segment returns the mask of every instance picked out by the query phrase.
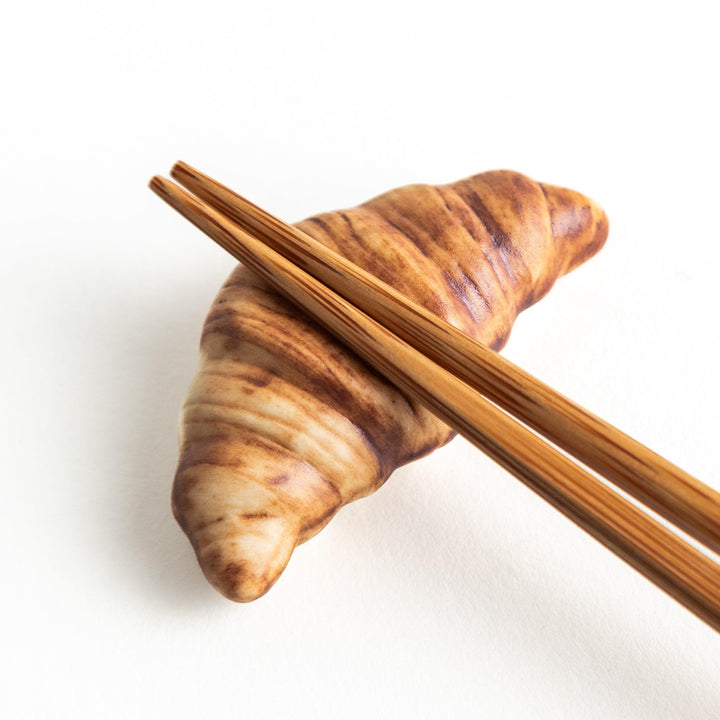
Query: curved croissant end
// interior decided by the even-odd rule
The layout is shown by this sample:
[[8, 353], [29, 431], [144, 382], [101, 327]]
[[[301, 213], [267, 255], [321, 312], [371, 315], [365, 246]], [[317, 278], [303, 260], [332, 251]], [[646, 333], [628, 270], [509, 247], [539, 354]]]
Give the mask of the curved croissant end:
[[[175, 517], [191, 541], [203, 571], [213, 586], [232, 601], [247, 602], [267, 592], [283, 571], [295, 546], [316, 534], [344, 504], [375, 491], [397, 467], [436, 449], [453, 438], [453, 432], [421, 406], [407, 398], [296, 308], [268, 288], [257, 277], [239, 265], [222, 288], [206, 320], [201, 341], [201, 363], [183, 408], [180, 457], [171, 498]], [[608, 224], [602, 209], [577, 192], [538, 183], [515, 172], [497, 170], [444, 186], [417, 185], [396, 189], [350, 210], [321, 214], [297, 226], [481, 341], [499, 350], [506, 342], [517, 313], [546, 294], [556, 279], [596, 253], [607, 238]]]
[[599, 251], [605, 243], [609, 230], [608, 218], [603, 210], [591, 200], [577, 192], [559, 187], [542, 184], [542, 188], [547, 200], [550, 214], [553, 235], [558, 246], [557, 250], [561, 263], [558, 274], [562, 275], [574, 269]]

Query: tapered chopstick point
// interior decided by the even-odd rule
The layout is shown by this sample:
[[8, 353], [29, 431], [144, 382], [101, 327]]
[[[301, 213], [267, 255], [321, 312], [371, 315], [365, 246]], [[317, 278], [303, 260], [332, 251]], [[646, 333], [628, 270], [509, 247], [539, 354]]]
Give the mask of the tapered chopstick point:
[[156, 175], [151, 178], [148, 184], [149, 188], [161, 196], [163, 193], [164, 181], [162, 177]]
[[170, 171], [170, 176], [177, 180], [179, 177], [184, 175], [192, 177], [196, 176], [196, 172], [194, 168], [188, 164], [180, 160], [176, 162], [173, 166]]

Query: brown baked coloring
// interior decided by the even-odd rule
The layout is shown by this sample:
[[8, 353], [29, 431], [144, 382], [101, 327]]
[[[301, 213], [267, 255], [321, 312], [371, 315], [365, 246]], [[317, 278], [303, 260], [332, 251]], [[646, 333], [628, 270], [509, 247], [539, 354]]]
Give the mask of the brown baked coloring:
[[[397, 467], [433, 451], [454, 437], [451, 430], [420, 405], [408, 399], [309, 318], [269, 288], [247, 269], [238, 265], [220, 291], [205, 322], [201, 342], [201, 362], [183, 409], [180, 456], [172, 494], [173, 513], [192, 543], [206, 577], [226, 598], [247, 602], [264, 594], [280, 576], [295, 546], [316, 534], [344, 504], [374, 492]], [[601, 208], [577, 192], [538, 183], [513, 171], [492, 171], [445, 186], [414, 185], [394, 190], [350, 210], [321, 214], [296, 226], [496, 351], [505, 344], [517, 314], [546, 294], [556, 279], [599, 251], [608, 235], [608, 221]]]

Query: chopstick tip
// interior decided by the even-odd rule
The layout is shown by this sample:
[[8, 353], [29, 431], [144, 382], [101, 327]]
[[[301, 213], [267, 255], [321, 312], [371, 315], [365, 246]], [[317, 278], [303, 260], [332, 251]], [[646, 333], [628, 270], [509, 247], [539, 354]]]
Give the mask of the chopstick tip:
[[162, 195], [166, 195], [167, 181], [163, 178], [156, 175], [151, 178], [148, 184], [148, 186], [151, 190], [157, 194]]
[[179, 160], [173, 166], [170, 171], [170, 176], [176, 179], [178, 179], [183, 176], [194, 176], [195, 172], [192, 167], [183, 161]]

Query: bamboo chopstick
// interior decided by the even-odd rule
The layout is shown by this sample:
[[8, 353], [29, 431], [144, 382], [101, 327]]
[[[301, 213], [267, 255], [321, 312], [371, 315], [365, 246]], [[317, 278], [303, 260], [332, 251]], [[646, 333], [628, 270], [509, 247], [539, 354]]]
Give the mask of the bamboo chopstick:
[[393, 288], [326, 247], [308, 235], [286, 223], [187, 164], [178, 161], [170, 173], [182, 185], [251, 234], [259, 235], [269, 245], [409, 343], [582, 462], [651, 508], [715, 552], [720, 552], [720, 494], [653, 451], [575, 403], [501, 356], [407, 298]]
[[155, 176], [149, 185], [157, 194], [224, 248], [316, 318], [403, 391], [417, 398], [436, 414], [577, 524], [715, 629], [720, 631], [720, 568], [707, 557], [602, 483], [489, 402], [473, 389], [260, 241], [237, 226], [220, 213], [169, 181]]

